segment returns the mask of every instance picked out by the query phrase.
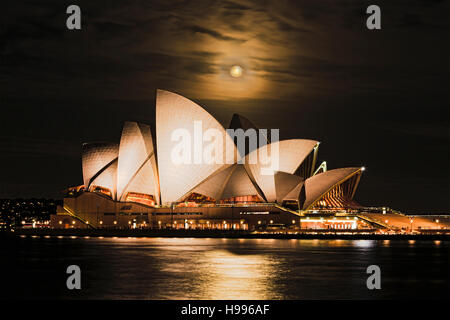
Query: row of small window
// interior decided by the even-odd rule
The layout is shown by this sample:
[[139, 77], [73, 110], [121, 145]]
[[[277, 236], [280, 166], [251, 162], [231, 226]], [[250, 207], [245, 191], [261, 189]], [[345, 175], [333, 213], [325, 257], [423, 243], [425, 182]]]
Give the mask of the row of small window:
[[[154, 215], [158, 215], [156, 216], [167, 215], [202, 215], [202, 212], [172, 212], [174, 213], [166, 212], [155, 212], [151, 214]], [[144, 216], [142, 215], [147, 215], [147, 213], [133, 213], [119, 212], [119, 215], [125, 215], [129, 216], [133, 215], [140, 216], [138, 215]], [[115, 214], [116, 213], [106, 212], [102, 214], [105, 216], [114, 216]]]
[[[139, 213], [133, 212], [135, 213], [129, 212], [130, 213], [124, 212], [119, 212], [119, 215], [123, 216], [124, 215], [131, 216], [129, 215], [139, 216], [143, 216], [148, 214], [146, 213]], [[115, 215], [115, 213], [104, 213], [105, 217], [107, 215]]]
[[[177, 215], [202, 215], [202, 212], [172, 212], [174, 213], [168, 212], [155, 212], [151, 214], [154, 215], [158, 216]], [[239, 212], [240, 215], [266, 215], [270, 214], [271, 215], [276, 214], [280, 214], [280, 212], [268, 212], [261, 211], [259, 212]], [[146, 213], [131, 213], [119, 212], [119, 215], [146, 215]], [[106, 216], [112, 216], [116, 214], [114, 213], [109, 213], [107, 212], [103, 214]]]
[[152, 214], [155, 215], [159, 216], [166, 215], [202, 215], [202, 212], [172, 212], [174, 213], [167, 212], [161, 213], [163, 212], [156, 212]]
[[251, 212], [247, 211], [242, 211], [244, 212], [239, 212], [240, 215], [266, 215], [271, 214], [269, 215], [278, 214], [281, 212], [274, 211], [276, 212], [262, 211], [255, 211]]

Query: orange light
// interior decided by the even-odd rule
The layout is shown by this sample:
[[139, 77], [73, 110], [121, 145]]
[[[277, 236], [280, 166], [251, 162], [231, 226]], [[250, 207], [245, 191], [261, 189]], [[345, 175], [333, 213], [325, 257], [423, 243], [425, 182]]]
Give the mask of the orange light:
[[230, 71], [230, 75], [235, 78], [241, 77], [243, 72], [243, 71], [242, 67], [238, 65], [235, 65], [231, 67]]

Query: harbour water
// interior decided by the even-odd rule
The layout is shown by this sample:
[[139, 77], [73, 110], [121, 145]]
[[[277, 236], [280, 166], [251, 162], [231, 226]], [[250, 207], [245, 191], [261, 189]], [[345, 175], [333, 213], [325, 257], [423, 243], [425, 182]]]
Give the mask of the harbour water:
[[[365, 240], [307, 240], [180, 238], [155, 238], [41, 237], [26, 236], [3, 239], [0, 243], [2, 258], [1, 267], [3, 279], [1, 298], [6, 299], [329, 299], [430, 299], [449, 298], [450, 274], [450, 245], [449, 241]], [[82, 290], [68, 290], [66, 286], [66, 268], [70, 265], [77, 265], [81, 268]], [[378, 265], [381, 269], [381, 290], [367, 290], [366, 281], [369, 276], [366, 272], [368, 265]]]

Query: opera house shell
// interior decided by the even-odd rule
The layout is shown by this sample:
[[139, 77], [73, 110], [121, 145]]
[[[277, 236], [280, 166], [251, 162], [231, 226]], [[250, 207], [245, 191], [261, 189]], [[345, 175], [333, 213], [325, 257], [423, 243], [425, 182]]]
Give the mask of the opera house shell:
[[[95, 223], [97, 227], [101, 223], [120, 223], [120, 216], [126, 216], [124, 208], [131, 207], [133, 217], [144, 214], [157, 217], [142, 219], [149, 224], [174, 224], [173, 212], [192, 212], [189, 218], [196, 216], [196, 221], [212, 225], [216, 212], [223, 226], [229, 207], [251, 208], [251, 211], [240, 210], [237, 214], [248, 224], [248, 212], [280, 212], [289, 214], [285, 220], [289, 222], [294, 218], [301, 217], [303, 212], [314, 210], [352, 209], [359, 205], [353, 200], [363, 169], [359, 167], [327, 170], [326, 163], [317, 164], [319, 141], [304, 139], [295, 139], [270, 142], [270, 137], [263, 137], [259, 147], [243, 152], [236, 147], [236, 141], [218, 121], [202, 107], [187, 98], [168, 91], [157, 90], [155, 128], [143, 123], [128, 122], [124, 124], [119, 143], [87, 143], [82, 146], [82, 163], [83, 185], [69, 189], [64, 202], [64, 213], [76, 216], [87, 224], [95, 224], [90, 214], [102, 212], [104, 219]], [[193, 144], [190, 151], [193, 161], [178, 163], [173, 162], [173, 151], [178, 142], [173, 140], [173, 132], [179, 129], [194, 136], [200, 130], [203, 135], [212, 130], [221, 134], [220, 147], [215, 150], [215, 157], [224, 161], [195, 161], [196, 150]], [[276, 170], [264, 172], [264, 164], [257, 155], [267, 153], [267, 149], [277, 150], [279, 158]], [[234, 114], [230, 125], [230, 129], [259, 130], [247, 118]], [[168, 223], [162, 217], [170, 211], [172, 216]], [[123, 223], [139, 221], [134, 218]], [[261, 223], [261, 215], [254, 224]]]

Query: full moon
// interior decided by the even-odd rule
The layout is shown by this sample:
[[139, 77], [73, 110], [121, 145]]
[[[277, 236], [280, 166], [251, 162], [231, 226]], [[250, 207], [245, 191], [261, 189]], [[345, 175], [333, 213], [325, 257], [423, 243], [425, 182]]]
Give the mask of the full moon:
[[243, 68], [237, 65], [235, 65], [231, 67], [230, 71], [230, 75], [233, 77], [237, 78], [242, 76], [243, 69], [241, 69]]

